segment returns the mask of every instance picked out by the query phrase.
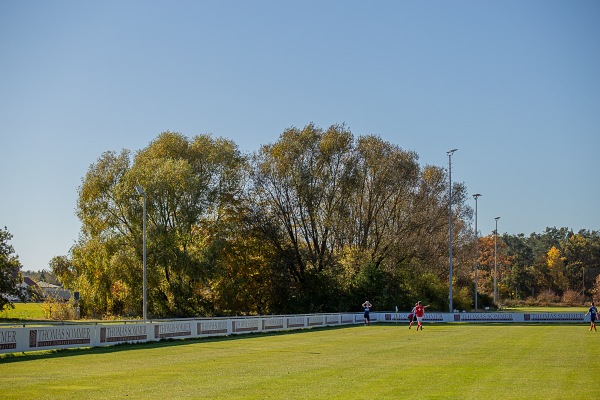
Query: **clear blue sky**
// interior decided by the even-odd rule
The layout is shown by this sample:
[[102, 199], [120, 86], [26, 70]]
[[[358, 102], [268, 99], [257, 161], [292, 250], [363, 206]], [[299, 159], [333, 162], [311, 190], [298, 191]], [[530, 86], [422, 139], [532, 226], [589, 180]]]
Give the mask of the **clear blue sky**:
[[494, 231], [494, 217], [501, 216], [497, 230], [511, 234], [541, 232], [550, 226], [600, 230], [600, 156], [600, 0], [411, 1], [97, 1], [0, 0], [0, 168], [1, 172], [0, 221], [14, 236], [11, 242], [25, 269], [43, 270], [54, 255], [66, 255], [78, 236], [81, 225], [75, 215], [77, 191], [88, 168], [104, 151], [141, 150], [166, 129], [191, 137], [204, 132], [234, 140], [245, 154], [276, 141], [285, 128], [313, 123], [323, 128], [345, 122], [355, 135], [374, 134], [420, 155], [420, 163], [448, 167], [447, 149], [459, 148], [453, 157], [452, 181], [464, 182], [471, 194], [480, 193], [478, 227], [484, 236]]

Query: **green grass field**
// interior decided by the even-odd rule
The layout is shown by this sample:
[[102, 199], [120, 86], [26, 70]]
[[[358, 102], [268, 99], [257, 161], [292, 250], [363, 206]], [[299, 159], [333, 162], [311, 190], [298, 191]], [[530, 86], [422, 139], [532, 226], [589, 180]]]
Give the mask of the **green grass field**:
[[597, 392], [596, 380], [600, 373], [600, 333], [591, 333], [585, 324], [556, 325], [480, 324], [427, 324], [424, 331], [409, 330], [406, 324], [375, 324], [369, 327], [358, 326], [184, 341], [175, 341], [101, 348], [0, 356], [0, 398], [7, 399], [327, 399], [545, 399], [594, 398]]
[[41, 303], [14, 303], [15, 309], [8, 308], [0, 312], [0, 322], [18, 320], [43, 320], [46, 318]]

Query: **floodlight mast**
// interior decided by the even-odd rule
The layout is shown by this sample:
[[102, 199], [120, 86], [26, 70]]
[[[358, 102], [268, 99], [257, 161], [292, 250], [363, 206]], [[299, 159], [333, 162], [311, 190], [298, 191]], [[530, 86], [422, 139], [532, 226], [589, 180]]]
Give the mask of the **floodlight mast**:
[[146, 266], [147, 262], [146, 249], [146, 212], [146, 194], [141, 186], [136, 185], [135, 188], [138, 194], [143, 197], [143, 317], [144, 323], [147, 319], [147, 281]]
[[494, 240], [495, 238], [494, 245], [494, 304], [497, 304], [498, 299], [497, 278], [497, 247], [498, 225], [498, 220], [502, 217], [495, 217], [495, 219], [496, 227], [494, 233], [495, 233]]
[[452, 313], [453, 311], [453, 269], [452, 244], [453, 240], [452, 239], [452, 191], [451, 168], [451, 158], [454, 152], [459, 149], [451, 149], [453, 150], [447, 151], [449, 167], [449, 312]]
[[479, 248], [478, 239], [477, 216], [477, 201], [481, 194], [478, 193], [473, 195], [473, 197], [475, 200], [475, 230], [476, 246], [475, 269], [474, 279], [475, 293], [475, 312], [479, 311], [478, 310], [478, 268]]

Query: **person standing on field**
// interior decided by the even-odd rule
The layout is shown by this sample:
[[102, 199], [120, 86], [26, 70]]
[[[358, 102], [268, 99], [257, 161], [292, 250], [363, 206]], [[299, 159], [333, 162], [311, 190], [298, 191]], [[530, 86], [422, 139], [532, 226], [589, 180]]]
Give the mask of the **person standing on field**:
[[586, 315], [590, 314], [590, 318], [591, 322], [590, 327], [590, 331], [592, 331], [592, 328], [596, 333], [597, 331], [596, 326], [596, 322], [598, 311], [594, 304], [594, 302], [591, 302], [591, 305], [588, 311], [585, 315]]
[[362, 306], [364, 310], [364, 322], [365, 326], [368, 325], [370, 325], [370, 309], [372, 306], [372, 305], [367, 299], [362, 305]]
[[424, 309], [429, 307], [429, 305], [425, 306], [421, 305], [421, 301], [418, 301], [416, 306], [415, 309], [415, 313], [417, 320], [417, 332], [419, 329], [423, 330], [422, 321], [422, 319], [424, 315]]
[[419, 303], [415, 303], [415, 305], [412, 309], [410, 314], [409, 315], [409, 321], [410, 321], [409, 325], [409, 329], [411, 329], [413, 322], [416, 321], [416, 317], [415, 312], [416, 307], [418, 304]]

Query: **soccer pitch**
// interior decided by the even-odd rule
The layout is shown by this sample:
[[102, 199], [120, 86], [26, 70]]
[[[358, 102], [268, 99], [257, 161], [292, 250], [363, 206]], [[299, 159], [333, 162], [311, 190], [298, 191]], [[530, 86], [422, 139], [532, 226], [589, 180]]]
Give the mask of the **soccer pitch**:
[[587, 325], [447, 324], [426, 324], [424, 331], [409, 330], [407, 324], [374, 324], [368, 327], [359, 326], [306, 330], [272, 334], [255, 334], [221, 338], [163, 342], [100, 348], [0, 356], [0, 399], [351, 399], [546, 399], [595, 398], [600, 374], [600, 334], [589, 332]]

